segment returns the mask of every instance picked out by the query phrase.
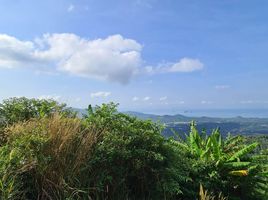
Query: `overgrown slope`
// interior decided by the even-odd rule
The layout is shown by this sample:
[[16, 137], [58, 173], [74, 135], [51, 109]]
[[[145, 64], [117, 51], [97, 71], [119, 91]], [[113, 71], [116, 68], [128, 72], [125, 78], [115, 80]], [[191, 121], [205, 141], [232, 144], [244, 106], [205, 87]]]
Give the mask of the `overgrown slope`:
[[[268, 163], [267, 150], [258, 148], [259, 144], [248, 140], [241, 136], [223, 138], [217, 128], [209, 135], [203, 132], [199, 133], [194, 122], [190, 124], [190, 133], [184, 139], [176, 137], [172, 138], [166, 138], [162, 136], [163, 127], [159, 124], [146, 120], [140, 120], [134, 117], [117, 112], [115, 103], [105, 104], [94, 109], [89, 105], [88, 115], [81, 119], [72, 112], [56, 102], [22, 98], [14, 98], [5, 101], [0, 106], [0, 114], [2, 119], [1, 128], [0, 163], [0, 196], [2, 200], [9, 199], [13, 200], [22, 199], [137, 199], [198, 199], [207, 199], [218, 196], [230, 199], [267, 199], [267, 167]], [[203, 187], [208, 190], [210, 195], [203, 191]]]

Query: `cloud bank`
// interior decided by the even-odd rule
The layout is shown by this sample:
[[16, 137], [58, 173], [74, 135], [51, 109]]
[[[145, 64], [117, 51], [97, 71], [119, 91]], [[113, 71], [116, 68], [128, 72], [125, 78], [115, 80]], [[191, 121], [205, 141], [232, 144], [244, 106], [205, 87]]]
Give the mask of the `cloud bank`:
[[103, 39], [98, 39], [90, 40], [86, 38], [82, 38], [74, 34], [68, 33], [63, 33], [59, 34], [44, 34], [43, 36], [32, 41], [23, 41], [8, 35], [0, 34], [0, 68], [10, 68], [25, 67], [34, 69], [35, 71], [62, 72], [68, 73], [72, 75], [126, 84], [136, 75], [141, 74], [191, 72], [201, 70], [204, 66], [202, 62], [197, 59], [185, 58], [180, 59], [177, 63], [167, 63], [156, 66], [158, 67], [143, 66], [144, 61], [141, 56], [142, 50], [142, 45], [132, 39], [125, 38], [120, 35], [113, 35]]

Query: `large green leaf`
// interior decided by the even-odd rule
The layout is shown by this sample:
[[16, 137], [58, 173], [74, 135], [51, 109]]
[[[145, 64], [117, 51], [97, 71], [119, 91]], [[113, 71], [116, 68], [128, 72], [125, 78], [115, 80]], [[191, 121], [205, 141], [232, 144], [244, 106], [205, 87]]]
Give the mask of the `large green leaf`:
[[258, 143], [255, 143], [248, 145], [242, 149], [232, 155], [228, 160], [229, 161], [233, 161], [237, 159], [238, 160], [242, 157], [249, 153], [251, 153], [258, 145]]
[[229, 163], [224, 163], [224, 166], [231, 169], [240, 169], [244, 168], [242, 169], [246, 168], [250, 166], [251, 162], [227, 162]]

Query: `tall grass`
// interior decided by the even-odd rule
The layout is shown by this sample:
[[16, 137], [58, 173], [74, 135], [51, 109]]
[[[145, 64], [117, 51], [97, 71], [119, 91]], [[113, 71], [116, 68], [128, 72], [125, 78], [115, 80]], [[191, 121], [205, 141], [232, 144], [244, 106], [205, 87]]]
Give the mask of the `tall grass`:
[[53, 199], [72, 198], [80, 193], [88, 193], [81, 188], [77, 188], [79, 180], [77, 179], [82, 177], [80, 173], [81, 169], [87, 167], [87, 162], [91, 155], [95, 144], [101, 136], [102, 132], [94, 130], [94, 126], [87, 127], [83, 126], [80, 119], [64, 118], [57, 115], [52, 116], [54, 117], [38, 119], [33, 119], [27, 122], [17, 124], [7, 128], [5, 132], [7, 140], [0, 149], [1, 157], [0, 172], [2, 183], [1, 195], [6, 199], [10, 198], [14, 199], [23, 197], [33, 199]]
[[213, 194], [208, 192], [208, 190], [204, 190], [203, 186], [202, 185], [201, 183], [200, 185], [199, 196], [199, 200], [228, 200], [228, 198], [227, 197], [223, 197], [222, 193], [218, 193], [220, 194], [217, 196], [213, 195]]

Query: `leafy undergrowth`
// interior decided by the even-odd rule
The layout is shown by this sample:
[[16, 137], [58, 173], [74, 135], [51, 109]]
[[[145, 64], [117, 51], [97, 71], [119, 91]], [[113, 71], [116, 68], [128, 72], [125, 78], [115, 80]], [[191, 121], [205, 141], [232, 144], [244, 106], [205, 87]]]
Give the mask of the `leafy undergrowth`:
[[241, 136], [223, 138], [217, 128], [209, 137], [206, 133], [198, 133], [195, 124], [191, 123], [191, 132], [183, 139], [166, 138], [161, 135], [163, 127], [150, 121], [145, 121], [117, 112], [115, 103], [105, 104], [94, 109], [89, 106], [87, 115], [81, 119], [61, 105], [53, 101], [44, 101], [15, 98], [5, 101], [0, 107], [1, 131], [0, 162], [0, 197], [4, 200], [31, 199], [66, 199], [70, 200], [79, 199], [193, 199], [268, 199], [267, 176], [268, 167], [267, 150], [257, 148], [259, 143], [250, 143]]

